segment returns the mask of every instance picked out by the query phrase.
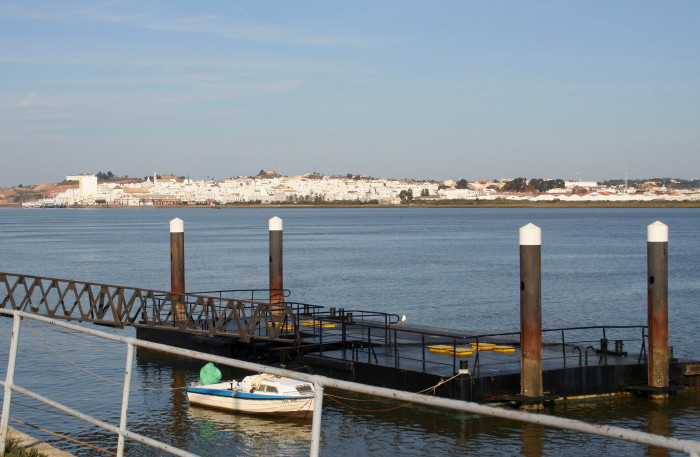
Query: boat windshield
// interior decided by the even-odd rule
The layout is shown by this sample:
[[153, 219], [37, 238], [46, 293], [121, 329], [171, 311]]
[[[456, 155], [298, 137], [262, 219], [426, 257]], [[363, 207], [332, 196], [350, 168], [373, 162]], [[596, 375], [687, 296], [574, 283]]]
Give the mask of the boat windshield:
[[259, 390], [265, 392], [274, 393], [278, 393], [278, 391], [277, 387], [264, 384], [263, 384]]
[[308, 394], [312, 393], [312, 386], [309, 384], [300, 384], [302, 385], [297, 385], [296, 388], [297, 391], [302, 394]]

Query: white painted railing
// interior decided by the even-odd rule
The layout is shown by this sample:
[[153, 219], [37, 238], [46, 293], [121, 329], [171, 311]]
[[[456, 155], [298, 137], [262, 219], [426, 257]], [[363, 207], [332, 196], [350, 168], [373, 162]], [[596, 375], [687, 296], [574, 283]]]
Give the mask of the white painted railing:
[[[26, 395], [73, 416], [118, 435], [118, 457], [123, 456], [125, 437], [178, 456], [193, 457], [197, 455], [130, 431], [127, 427], [127, 417], [134, 347], [141, 347], [252, 371], [260, 371], [314, 383], [316, 391], [312, 427], [310, 455], [315, 457], [319, 455], [322, 420], [322, 405], [324, 388], [328, 387], [381, 397], [512, 420], [586, 433], [684, 452], [693, 457], [700, 457], [700, 442], [673, 438], [637, 431], [546, 415], [513, 410], [462, 401], [383, 388], [290, 371], [258, 364], [208, 354], [120, 336], [65, 322], [23, 312], [0, 309], [0, 314], [14, 317], [6, 379], [0, 383], [4, 388], [4, 399], [0, 424], [0, 457], [4, 455], [12, 395], [13, 391]], [[119, 427], [99, 420], [14, 384], [14, 372], [19, 339], [20, 323], [23, 318], [35, 320], [102, 338], [127, 344], [126, 365]]]

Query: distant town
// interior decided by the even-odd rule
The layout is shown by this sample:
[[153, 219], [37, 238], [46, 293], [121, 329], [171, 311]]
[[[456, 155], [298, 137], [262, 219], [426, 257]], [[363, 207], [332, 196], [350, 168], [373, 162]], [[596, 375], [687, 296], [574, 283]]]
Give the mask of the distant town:
[[34, 207], [111, 206], [135, 207], [177, 205], [218, 206], [256, 204], [365, 204], [392, 205], [475, 201], [538, 202], [587, 202], [700, 201], [700, 193], [697, 180], [687, 181], [669, 178], [629, 182], [622, 180], [599, 183], [591, 181], [567, 181], [560, 179], [527, 179], [523, 178], [469, 181], [465, 179], [440, 181], [432, 181], [401, 179], [382, 179], [361, 175], [331, 176], [314, 173], [297, 176], [284, 176], [271, 171], [261, 171], [258, 175], [250, 177], [230, 177], [220, 181], [190, 179], [183, 176], [153, 174], [142, 179], [115, 176], [111, 172], [67, 176], [63, 182], [52, 185], [22, 186], [4, 191], [2, 203]]

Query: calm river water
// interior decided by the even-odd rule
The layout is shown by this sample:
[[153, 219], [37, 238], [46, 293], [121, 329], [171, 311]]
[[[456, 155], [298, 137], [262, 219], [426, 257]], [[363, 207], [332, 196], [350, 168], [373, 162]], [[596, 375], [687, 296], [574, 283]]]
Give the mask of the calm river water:
[[[237, 209], [0, 209], [0, 271], [163, 290], [169, 288], [169, 221], [177, 216], [184, 221], [187, 290], [266, 288], [268, 273], [268, 219], [277, 215], [284, 220], [284, 280], [294, 302], [405, 314], [412, 323], [489, 332], [518, 331], [519, 293], [518, 228], [530, 222], [542, 227], [543, 328], [592, 325], [644, 325], [646, 320], [646, 226], [658, 219], [669, 226], [669, 276], [670, 338], [676, 357], [699, 359], [700, 297], [700, 209]], [[354, 410], [326, 400], [321, 454], [325, 456], [556, 455], [670, 455], [644, 446], [510, 422], [412, 406], [388, 412], [375, 411], [395, 406], [387, 403], [358, 403]], [[180, 386], [196, 378], [201, 363], [139, 351], [132, 385], [129, 424], [136, 431], [206, 456], [308, 456], [311, 423], [284, 422], [218, 413], [188, 406]], [[118, 424], [125, 347], [34, 323], [23, 327], [15, 382], [113, 424]], [[549, 413], [700, 441], [700, 393], [684, 392], [662, 402], [628, 398], [560, 404], [545, 410]], [[116, 438], [14, 394], [12, 417], [115, 451]], [[103, 456], [107, 454], [16, 424], [11, 425], [80, 456]], [[0, 318], [0, 376], [5, 376], [10, 320]], [[154, 456], [162, 454], [128, 442], [129, 456]], [[114, 330], [132, 337], [133, 330]]]

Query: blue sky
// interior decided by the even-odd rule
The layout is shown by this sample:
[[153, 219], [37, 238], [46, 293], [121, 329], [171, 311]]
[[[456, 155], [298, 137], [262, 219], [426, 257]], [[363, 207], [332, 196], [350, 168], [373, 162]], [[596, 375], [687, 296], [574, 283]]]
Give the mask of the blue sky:
[[630, 178], [665, 176], [698, 179], [700, 165], [700, 1], [381, 1], [200, 1], [0, 0], [0, 187], [59, 181], [69, 174], [104, 172], [141, 177], [156, 171], [199, 178], [250, 175], [264, 169], [291, 175], [311, 172], [419, 179], [533, 177], [593, 180], [622, 178], [626, 167]]

